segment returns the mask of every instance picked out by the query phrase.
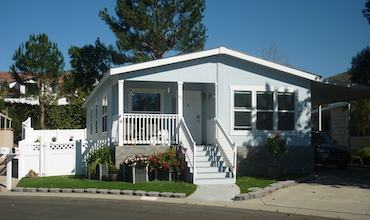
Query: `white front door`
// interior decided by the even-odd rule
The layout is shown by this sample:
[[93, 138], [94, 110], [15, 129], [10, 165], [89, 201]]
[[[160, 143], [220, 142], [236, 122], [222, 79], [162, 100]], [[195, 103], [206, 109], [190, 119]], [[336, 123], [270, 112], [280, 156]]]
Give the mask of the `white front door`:
[[185, 90], [184, 93], [184, 100], [183, 109], [184, 117], [185, 121], [194, 140], [197, 144], [201, 144], [202, 142], [202, 110], [201, 95], [201, 91], [197, 91]]

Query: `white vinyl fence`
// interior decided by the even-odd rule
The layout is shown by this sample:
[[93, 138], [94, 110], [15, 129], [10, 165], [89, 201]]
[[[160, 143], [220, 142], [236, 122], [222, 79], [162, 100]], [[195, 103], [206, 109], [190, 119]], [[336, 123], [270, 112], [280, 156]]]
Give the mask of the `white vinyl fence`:
[[40, 142], [30, 143], [25, 143], [21, 141], [18, 149], [17, 150], [19, 162], [18, 167], [18, 177], [19, 179], [23, 177], [32, 169], [41, 176], [75, 175], [86, 175], [86, 170], [84, 160], [89, 150], [86, 142], [78, 141], [66, 143], [44, 143]]

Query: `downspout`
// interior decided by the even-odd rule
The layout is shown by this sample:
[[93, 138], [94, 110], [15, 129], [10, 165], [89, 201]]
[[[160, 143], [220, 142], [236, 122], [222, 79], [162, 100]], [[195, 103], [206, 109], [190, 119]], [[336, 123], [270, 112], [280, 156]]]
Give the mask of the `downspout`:
[[348, 118], [348, 129], [347, 146], [350, 151], [351, 149], [351, 102], [348, 102], [347, 106]]

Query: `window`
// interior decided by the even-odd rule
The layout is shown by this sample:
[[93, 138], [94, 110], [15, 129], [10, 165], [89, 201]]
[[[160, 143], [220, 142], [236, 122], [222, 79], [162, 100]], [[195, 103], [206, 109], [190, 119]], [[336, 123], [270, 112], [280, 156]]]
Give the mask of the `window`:
[[242, 86], [235, 86], [231, 88], [233, 96], [233, 107], [232, 124], [234, 131], [241, 130], [253, 130], [257, 131], [270, 130], [294, 130], [296, 122], [296, 98], [294, 92], [264, 91], [258, 90], [244, 91]]
[[98, 125], [98, 107], [96, 104], [95, 109], [95, 132], [97, 135]]
[[131, 112], [150, 113], [159, 113], [163, 112], [163, 108], [164, 102], [163, 103], [164, 90], [154, 89], [130, 89], [129, 95], [130, 102], [130, 106]]
[[90, 135], [92, 135], [93, 131], [93, 111], [91, 107], [90, 112]]
[[273, 130], [274, 126], [273, 121], [273, 112], [274, 108], [273, 97], [273, 93], [271, 92], [257, 92], [257, 122], [256, 126], [257, 130]]
[[106, 96], [105, 96], [102, 101], [102, 132], [106, 132], [107, 130], [107, 119], [108, 105], [108, 101]]
[[251, 108], [252, 104], [251, 99], [251, 92], [249, 91], [236, 91], [234, 94], [234, 118], [235, 130], [250, 130], [251, 128]]
[[282, 93], [283, 92], [279, 92], [278, 95], [278, 130], [294, 130], [295, 126], [295, 97], [294, 93], [290, 93], [286, 92]]

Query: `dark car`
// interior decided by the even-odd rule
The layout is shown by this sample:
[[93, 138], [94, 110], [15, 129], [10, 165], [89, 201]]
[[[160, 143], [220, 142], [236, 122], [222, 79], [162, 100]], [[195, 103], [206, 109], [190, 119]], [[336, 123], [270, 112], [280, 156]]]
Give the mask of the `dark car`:
[[327, 134], [324, 132], [315, 131], [313, 132], [312, 133], [312, 144], [315, 148], [315, 163], [318, 164], [336, 164], [339, 169], [345, 169], [347, 166], [350, 160], [350, 153], [347, 147], [339, 144], [334, 140]]

